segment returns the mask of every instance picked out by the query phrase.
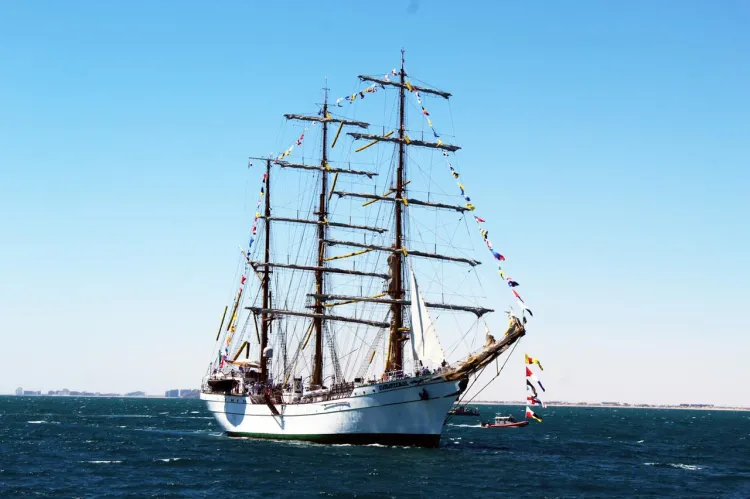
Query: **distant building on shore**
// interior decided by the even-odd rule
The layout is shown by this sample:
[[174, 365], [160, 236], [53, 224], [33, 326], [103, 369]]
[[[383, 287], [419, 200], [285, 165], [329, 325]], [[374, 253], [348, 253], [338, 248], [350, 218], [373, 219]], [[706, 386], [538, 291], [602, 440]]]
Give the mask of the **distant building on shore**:
[[118, 393], [113, 393], [109, 392], [107, 393], [84, 391], [70, 390], [66, 388], [61, 390], [49, 390], [47, 393], [48, 396], [67, 396], [90, 397], [119, 397], [122, 396]]
[[195, 399], [199, 398], [200, 394], [200, 390], [196, 389], [182, 389], [179, 394], [180, 398], [195, 398]]
[[22, 396], [23, 394], [23, 389], [22, 387], [18, 387], [15, 391], [15, 395], [18, 396]]
[[165, 398], [199, 398], [200, 391], [197, 389], [173, 389], [165, 392]]

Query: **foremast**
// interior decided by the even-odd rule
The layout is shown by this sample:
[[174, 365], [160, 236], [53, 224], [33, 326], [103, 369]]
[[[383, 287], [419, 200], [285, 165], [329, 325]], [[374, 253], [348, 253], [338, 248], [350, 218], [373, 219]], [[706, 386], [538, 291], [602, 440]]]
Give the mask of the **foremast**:
[[[264, 212], [265, 217], [264, 254], [264, 263], [270, 262], [270, 248], [271, 226], [270, 228], [271, 210], [270, 200], [271, 192], [271, 159], [266, 159], [266, 190]], [[261, 322], [260, 358], [261, 372], [261, 382], [265, 383], [268, 379], [268, 359], [267, 352], [270, 324], [272, 319], [270, 315], [263, 311]], [[264, 309], [269, 309], [271, 305], [270, 276], [270, 267], [266, 266], [263, 273], [262, 294], [262, 305]]]
[[[270, 197], [272, 160], [268, 158], [250, 157], [251, 160], [263, 160], [266, 166], [264, 178], [264, 202], [263, 217], [257, 217], [264, 221], [264, 245], [262, 262], [250, 262], [248, 257], [249, 265], [261, 280], [262, 306], [261, 310], [253, 310], [254, 317], [258, 318], [256, 313], [260, 311], [261, 319], [259, 345], [259, 362], [261, 370], [260, 379], [264, 383], [269, 379], [268, 368], [268, 358], [265, 351], [269, 345], [270, 327], [273, 318], [267, 311], [271, 309], [270, 265], [271, 247], [271, 206]], [[260, 274], [256, 268], [262, 265], [264, 271]], [[257, 332], [257, 321], [256, 323], [256, 334]], [[249, 353], [249, 343], [247, 347]]]

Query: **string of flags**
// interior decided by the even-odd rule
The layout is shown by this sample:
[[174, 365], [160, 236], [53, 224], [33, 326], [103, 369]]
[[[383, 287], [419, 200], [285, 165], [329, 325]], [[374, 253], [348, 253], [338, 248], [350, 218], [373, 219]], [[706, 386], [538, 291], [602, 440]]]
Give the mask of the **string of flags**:
[[[347, 101], [351, 104], [359, 98], [360, 100], [364, 99], [366, 94], [373, 93], [377, 93], [378, 87], [385, 88], [382, 84], [374, 83], [362, 90], [346, 96], [337, 98], [335, 102], [338, 107], [343, 107], [342, 101]], [[295, 142], [277, 156], [274, 161], [278, 162], [290, 155], [296, 146], [301, 146], [304, 141], [305, 133], [312, 127], [317, 125], [318, 121], [314, 121], [304, 127], [303, 131]], [[390, 74], [397, 75], [399, 74], [394, 68], [392, 71], [384, 76], [384, 81], [390, 81]], [[331, 118], [330, 113], [325, 118]], [[323, 114], [322, 109], [320, 114]]]
[[343, 107], [342, 102], [345, 101], [349, 101], [350, 104], [354, 102], [358, 98], [361, 100], [365, 98], [365, 94], [372, 93], [376, 93], [379, 85], [376, 83], [374, 83], [362, 90], [346, 96], [344, 97], [340, 97], [336, 99], [336, 105], [339, 107]]
[[[385, 88], [382, 84], [374, 83], [362, 90], [346, 96], [337, 98], [336, 103], [337, 106], [342, 107], [342, 102], [347, 100], [350, 104], [359, 98], [360, 100], [364, 99], [366, 94], [373, 93], [377, 93], [378, 87]], [[314, 121], [304, 127], [303, 131], [293, 144], [277, 155], [275, 157], [274, 161], [278, 162], [283, 160], [293, 152], [294, 148], [303, 144], [306, 132], [312, 127], [318, 124], [318, 121]], [[398, 71], [394, 69], [383, 77], [385, 81], [390, 81], [390, 75], [398, 75]], [[328, 114], [327, 118], [330, 118], [330, 114]], [[320, 114], [323, 114], [321, 110]]]
[[422, 114], [425, 118], [429, 127], [432, 131], [435, 138], [438, 139], [438, 144], [442, 144], [442, 140], [439, 140], [439, 136], [434, 127], [431, 119], [430, 114], [426, 109], [423, 104], [418, 90], [411, 85], [409, 81], [405, 81], [408, 90], [414, 94], [417, 101], [421, 109]]
[[245, 270], [241, 276], [238, 291], [234, 303], [233, 310], [228, 329], [228, 334], [226, 335], [226, 339], [224, 351], [220, 361], [220, 368], [222, 368], [229, 354], [229, 347], [232, 341], [233, 335], [236, 329], [236, 324], [238, 316], [237, 312], [242, 296], [247, 278], [245, 274], [247, 270], [247, 264]]
[[[343, 107], [342, 101], [347, 101], [351, 104], [359, 98], [360, 100], [364, 99], [366, 94], [378, 92], [378, 87], [385, 88], [384, 85], [377, 83], [373, 83], [364, 89], [347, 96], [337, 98], [335, 102], [338, 107]], [[285, 158], [290, 155], [296, 146], [301, 146], [304, 141], [305, 133], [312, 127], [317, 125], [318, 121], [314, 121], [304, 127], [303, 131], [294, 143], [275, 157], [275, 162], [281, 161]], [[393, 75], [397, 76], [398, 74], [397, 70], [393, 69], [390, 73], [385, 74], [383, 79], [390, 82], [390, 76]], [[330, 113], [325, 117], [330, 118]], [[321, 110], [320, 114], [323, 114]]]
[[258, 221], [261, 215], [260, 210], [261, 205], [266, 192], [266, 187], [268, 174], [264, 173], [261, 181], [261, 185], [249, 241], [247, 251], [241, 249], [242, 254], [245, 259], [245, 267], [240, 279], [239, 287], [235, 299], [226, 337], [224, 352], [220, 353], [219, 364], [222, 369], [229, 353], [229, 350], [236, 327], [237, 318], [238, 318], [237, 312], [242, 296], [247, 278], [247, 274], [250, 267], [250, 258], [251, 250], [257, 234], [257, 227]]
[[[478, 227], [480, 233], [488, 249], [497, 263], [498, 272], [501, 277], [508, 285], [522, 310], [529, 313], [533, 318], [533, 312], [529, 309], [520, 295], [514, 288], [518, 287], [519, 283], [510, 277], [506, 277], [503, 270], [501, 262], [505, 261], [505, 257], [494, 249], [492, 244], [488, 237], [488, 230], [483, 227], [485, 220], [479, 216], [473, 215]], [[466, 193], [466, 188], [462, 183], [460, 179], [460, 175], [451, 163], [448, 151], [443, 150], [442, 153], [448, 166], [465, 202], [465, 207], [470, 211], [474, 212], [476, 208], [471, 199]], [[443, 144], [433, 124], [430, 114], [424, 106], [418, 90], [411, 85], [408, 80], [405, 83], [409, 91], [413, 93], [432, 132], [437, 141], [438, 146]]]
[[539, 422], [542, 422], [542, 418], [533, 411], [529, 406], [539, 405], [543, 408], [547, 407], [539, 397], [536, 385], [538, 385], [544, 393], [546, 391], [540, 380], [537, 377], [528, 366], [535, 364], [539, 366], [542, 371], [543, 369], [539, 360], [539, 359], [532, 357], [525, 353], [526, 388], [526, 418], [532, 418]]
[[248, 264], [250, 263], [250, 253], [257, 234], [257, 222], [261, 215], [260, 210], [261, 204], [263, 199], [265, 195], [266, 184], [268, 175], [264, 173], [262, 178], [261, 185], [252, 227], [249, 241], [247, 251], [241, 250]]
[[[343, 107], [342, 102], [347, 101], [351, 104], [359, 98], [361, 100], [365, 98], [366, 94], [371, 93], [377, 93], [378, 87], [383, 88], [385, 87], [382, 84], [374, 83], [364, 89], [347, 96], [336, 98], [336, 105], [339, 107]], [[396, 76], [400, 73], [394, 68], [390, 73], [386, 73], [383, 78], [385, 81], [390, 82], [390, 75]]]
[[295, 147], [303, 145], [305, 134], [311, 127], [317, 125], [318, 121], [313, 121], [304, 127], [302, 132], [295, 142], [282, 152], [274, 158], [274, 162], [278, 162], [282, 160], [291, 154]]

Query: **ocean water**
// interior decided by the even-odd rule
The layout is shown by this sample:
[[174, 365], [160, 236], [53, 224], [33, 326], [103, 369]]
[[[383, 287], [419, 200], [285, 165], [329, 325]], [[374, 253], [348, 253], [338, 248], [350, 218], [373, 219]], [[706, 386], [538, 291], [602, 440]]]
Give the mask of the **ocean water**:
[[[750, 412], [586, 408], [549, 408], [543, 411], [544, 422], [517, 429], [482, 429], [474, 417], [454, 418], [445, 428], [440, 449], [369, 446], [338, 446], [228, 438], [223, 435], [199, 400], [113, 399], [45, 397], [0, 397], [0, 497], [425, 497], [705, 497], [750, 497]], [[482, 419], [490, 419], [497, 412], [522, 416], [522, 407], [481, 407]]]

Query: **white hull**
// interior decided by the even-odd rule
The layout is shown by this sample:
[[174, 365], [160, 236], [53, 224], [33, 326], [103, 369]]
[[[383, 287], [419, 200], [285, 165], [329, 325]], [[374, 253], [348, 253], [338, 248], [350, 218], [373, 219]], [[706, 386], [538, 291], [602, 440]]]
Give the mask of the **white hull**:
[[280, 404], [276, 406], [280, 415], [274, 415], [270, 407], [264, 404], [253, 404], [248, 397], [203, 393], [201, 397], [224, 430], [231, 436], [244, 436], [260, 438], [304, 440], [326, 443], [382, 444], [413, 445], [436, 447], [439, 443], [443, 425], [448, 412], [466, 385], [464, 380], [448, 381], [441, 379], [417, 379], [413, 378], [357, 387], [349, 397], [329, 401], [298, 404]]

